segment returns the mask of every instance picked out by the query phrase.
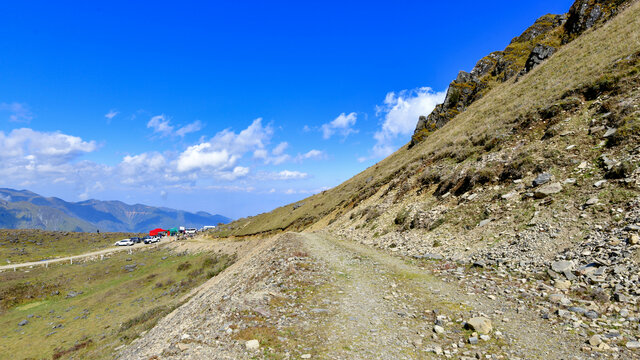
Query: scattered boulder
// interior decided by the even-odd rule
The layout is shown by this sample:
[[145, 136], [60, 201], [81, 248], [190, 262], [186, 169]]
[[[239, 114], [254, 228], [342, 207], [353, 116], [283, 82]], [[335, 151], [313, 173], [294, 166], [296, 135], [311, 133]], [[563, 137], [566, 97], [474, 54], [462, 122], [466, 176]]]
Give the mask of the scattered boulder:
[[585, 206], [590, 206], [598, 204], [599, 200], [598, 197], [592, 197], [586, 201]]
[[599, 188], [603, 186], [607, 181], [608, 180], [600, 180], [595, 183], [594, 182], [594, 187]]
[[79, 292], [74, 291], [70, 291], [66, 296], [66, 298], [73, 298], [83, 293], [82, 291], [77, 291]]
[[18, 326], [24, 326], [28, 324], [29, 323], [28, 320], [25, 319], [25, 320], [20, 321], [18, 324]]
[[554, 285], [555, 287], [556, 288], [560, 290], [569, 289], [571, 286], [571, 282], [568, 280], [556, 280]]
[[524, 71], [522, 72], [526, 73], [530, 72], [534, 67], [540, 64], [545, 60], [555, 53], [556, 49], [554, 47], [542, 44], [537, 44], [531, 52], [526, 62]]
[[618, 129], [612, 128], [608, 128], [604, 135], [603, 134], [603, 138], [607, 138], [607, 139], [612, 137], [616, 134], [617, 130]]
[[539, 175], [533, 181], [532, 185], [535, 186], [539, 186], [547, 183], [552, 180], [553, 176], [551, 174], [547, 173], [543, 173]]
[[557, 273], [562, 273], [566, 271], [571, 271], [574, 269], [575, 265], [572, 261], [557, 261], [551, 264], [551, 269]]
[[483, 317], [476, 317], [469, 319], [466, 323], [467, 328], [469, 328], [481, 334], [490, 334], [493, 329], [491, 320], [487, 318]]
[[245, 344], [246, 349], [250, 351], [254, 351], [259, 349], [260, 345], [258, 340], [257, 339], [254, 339], [247, 341]]
[[535, 191], [534, 196], [539, 199], [547, 197], [547, 196], [561, 192], [563, 189], [561, 184], [557, 182], [555, 182], [541, 187]]

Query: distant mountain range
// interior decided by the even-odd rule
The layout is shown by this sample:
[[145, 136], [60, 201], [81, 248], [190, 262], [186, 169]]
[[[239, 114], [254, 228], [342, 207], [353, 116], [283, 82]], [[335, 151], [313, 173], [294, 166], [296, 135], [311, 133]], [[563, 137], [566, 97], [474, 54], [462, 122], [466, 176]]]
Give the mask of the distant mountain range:
[[129, 205], [119, 201], [110, 201], [88, 200], [80, 202], [68, 202], [55, 197], [45, 197], [27, 190], [16, 190], [4, 188], [0, 188], [0, 228], [19, 229], [30, 228], [48, 230], [79, 231], [95, 232], [96, 230], [112, 232], [146, 232], [157, 227], [166, 228], [177, 226], [182, 226], [199, 228], [206, 225], [216, 225], [220, 223], [229, 223], [231, 219], [221, 215], [213, 215], [206, 212], [191, 213], [184, 211], [161, 207], [155, 207], [139, 204]]

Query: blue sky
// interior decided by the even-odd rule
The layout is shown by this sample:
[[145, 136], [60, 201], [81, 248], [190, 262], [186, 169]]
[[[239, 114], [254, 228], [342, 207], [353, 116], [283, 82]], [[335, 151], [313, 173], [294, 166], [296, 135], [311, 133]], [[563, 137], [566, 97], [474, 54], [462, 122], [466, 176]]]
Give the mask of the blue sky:
[[0, 156], [2, 175], [0, 186], [29, 190], [71, 201], [93, 198], [217, 213], [235, 218], [264, 212], [341, 183], [408, 142], [418, 115], [428, 113], [443, 97], [444, 91], [459, 70], [470, 70], [478, 59], [492, 51], [500, 50], [544, 13], [566, 13], [572, 2], [547, 0], [534, 2], [492, 1], [427, 2], [423, 1], [367, 2], [187, 2], [4, 2], [0, 7]]

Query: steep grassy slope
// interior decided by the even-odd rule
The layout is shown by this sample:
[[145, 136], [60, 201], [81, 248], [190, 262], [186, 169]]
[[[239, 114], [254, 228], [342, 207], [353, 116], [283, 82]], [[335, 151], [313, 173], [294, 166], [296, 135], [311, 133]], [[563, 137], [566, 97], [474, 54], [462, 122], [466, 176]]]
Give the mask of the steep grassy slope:
[[[559, 175], [569, 172], [582, 158], [592, 165], [603, 152], [631, 154], [638, 140], [638, 114], [637, 109], [638, 57], [640, 49], [640, 6], [636, 3], [596, 31], [588, 31], [564, 47], [548, 60], [517, 81], [512, 80], [499, 85], [442, 128], [431, 135], [428, 140], [408, 150], [404, 148], [337, 187], [268, 213], [239, 220], [220, 230], [216, 236], [244, 236], [324, 226], [338, 220], [353, 220], [354, 208], [369, 198], [372, 202], [359, 210], [371, 220], [385, 212], [389, 214], [396, 211], [393, 205], [404, 201], [429, 202], [431, 206], [443, 205], [441, 196], [451, 192], [456, 200], [476, 186], [492, 184], [504, 190], [513, 181], [532, 176], [541, 171], [556, 171]], [[576, 154], [568, 155], [562, 152], [568, 146], [556, 139], [552, 141], [541, 140], [547, 130], [553, 132], [552, 126], [569, 118], [573, 119], [574, 134], [588, 132], [593, 115], [608, 113], [609, 119], [598, 118], [595, 122], [620, 129], [617, 141], [611, 143], [611, 148], [597, 147], [601, 139], [590, 134], [588, 142], [574, 144], [588, 147]], [[609, 105], [613, 111], [601, 111], [598, 105], [606, 103], [609, 97], [613, 99]], [[627, 199], [638, 190], [631, 188], [623, 197]], [[469, 212], [478, 211], [478, 206], [468, 206]], [[374, 206], [384, 203], [382, 210]], [[479, 173], [486, 170], [486, 177]], [[567, 162], [568, 156], [575, 158]], [[431, 172], [433, 179], [427, 179]]]

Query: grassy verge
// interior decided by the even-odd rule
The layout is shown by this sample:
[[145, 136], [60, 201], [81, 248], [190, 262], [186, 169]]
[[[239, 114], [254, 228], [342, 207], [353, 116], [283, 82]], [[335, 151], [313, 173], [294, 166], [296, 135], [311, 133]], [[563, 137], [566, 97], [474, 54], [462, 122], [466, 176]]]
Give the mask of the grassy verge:
[[157, 321], [180, 305], [179, 298], [188, 291], [214, 276], [232, 263], [234, 258], [226, 255], [196, 254], [176, 254], [161, 248], [131, 254], [116, 254], [105, 260], [72, 265], [68, 264], [53, 265], [48, 268], [35, 268], [22, 271], [0, 273], [2, 280], [0, 287], [0, 354], [10, 354], [14, 359], [71, 358], [110, 358], [113, 351], [128, 343], [155, 325]]
[[43, 260], [58, 257], [62, 257], [76, 255], [109, 247], [116, 241], [134, 236], [141, 236], [141, 234], [127, 233], [93, 233], [58, 231], [48, 231], [33, 229], [0, 229], [0, 265], [4, 265], [10, 263], [18, 263]]

